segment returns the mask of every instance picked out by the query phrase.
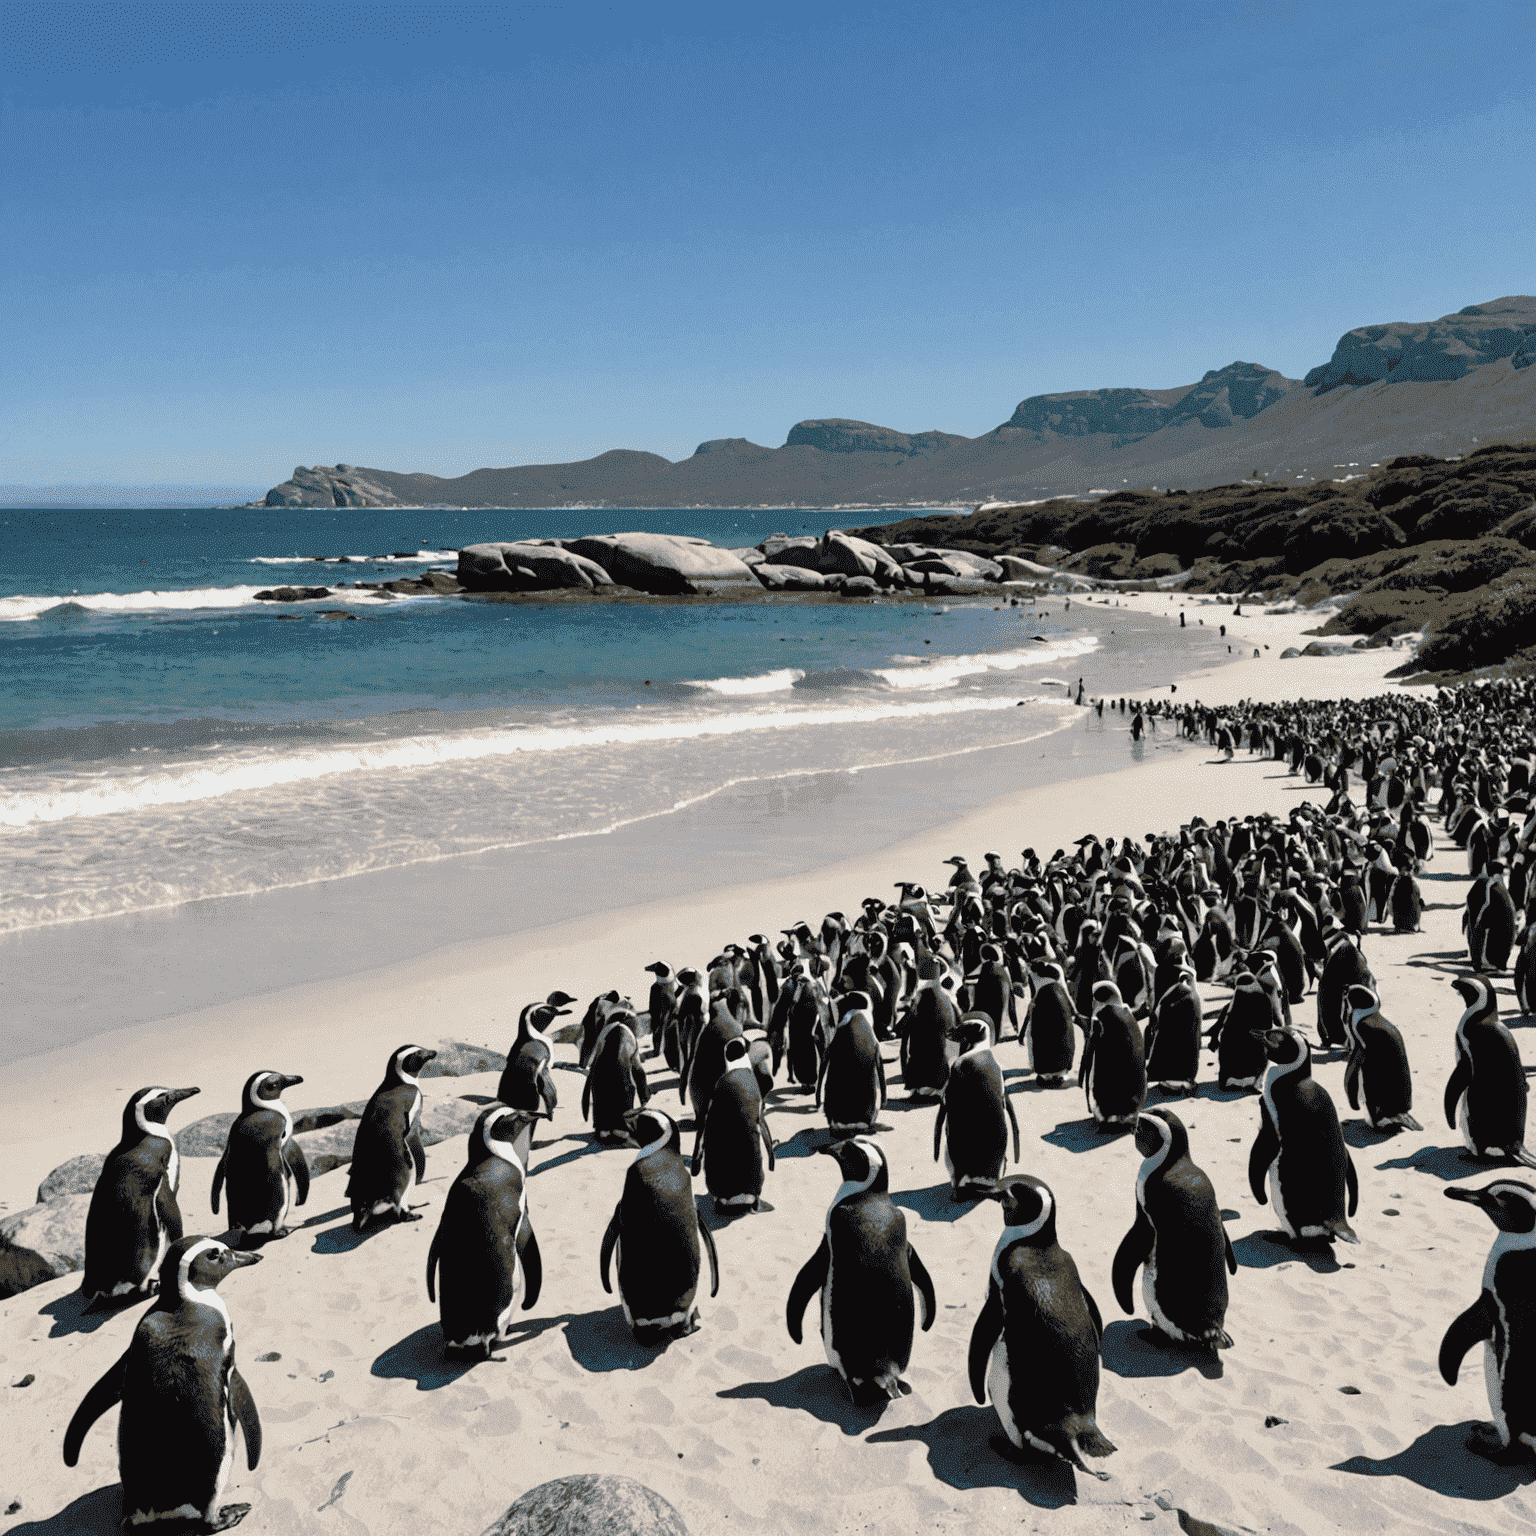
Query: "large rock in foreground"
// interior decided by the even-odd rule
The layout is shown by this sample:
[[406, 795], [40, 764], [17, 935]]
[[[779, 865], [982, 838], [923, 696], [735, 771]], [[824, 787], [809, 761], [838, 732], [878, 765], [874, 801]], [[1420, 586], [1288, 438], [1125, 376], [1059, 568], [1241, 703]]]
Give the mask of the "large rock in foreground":
[[675, 1508], [662, 1497], [628, 1476], [586, 1473], [564, 1477], [537, 1486], [521, 1496], [483, 1536], [688, 1536], [687, 1527]]
[[526, 591], [574, 588], [590, 590], [613, 583], [603, 565], [551, 543], [517, 542], [491, 542], [467, 546], [459, 551], [456, 577], [459, 584], [469, 591]]
[[0, 1221], [0, 1297], [8, 1297], [83, 1267], [85, 1225], [91, 1201], [90, 1192], [62, 1196], [19, 1211]]
[[615, 583], [657, 595], [681, 595], [708, 591], [720, 586], [758, 585], [753, 569], [735, 556], [701, 539], [641, 532], [631, 532], [609, 535], [598, 535], [565, 541], [564, 548], [601, 566]]

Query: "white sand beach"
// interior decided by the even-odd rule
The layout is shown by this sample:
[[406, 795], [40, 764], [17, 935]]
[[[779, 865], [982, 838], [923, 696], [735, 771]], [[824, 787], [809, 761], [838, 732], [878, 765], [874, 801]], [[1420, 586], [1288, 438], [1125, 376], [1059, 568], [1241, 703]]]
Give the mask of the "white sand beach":
[[[1448, 1181], [1486, 1182], [1487, 1172], [1463, 1160], [1439, 1107], [1451, 1059], [1466, 861], [1442, 842], [1427, 875], [1424, 933], [1373, 933], [1365, 948], [1411, 1057], [1421, 1132], [1379, 1136], [1345, 1106], [1340, 1059], [1315, 1069], [1339, 1107], [1360, 1179], [1359, 1246], [1304, 1256], [1266, 1238], [1275, 1220], [1249, 1193], [1246, 1170], [1259, 1102], [1212, 1088], [1172, 1103], [1218, 1193], [1239, 1263], [1226, 1325], [1236, 1344], [1218, 1360], [1154, 1348], [1114, 1303], [1109, 1264], [1132, 1219], [1138, 1155], [1128, 1139], [1098, 1135], [1076, 1087], [1044, 1089], [1028, 1074], [1022, 1045], [997, 1047], [1023, 1133], [1023, 1165], [1056, 1191], [1059, 1234], [1106, 1317], [1098, 1423], [1118, 1448], [1101, 1483], [1060, 1463], [1017, 1465], [990, 1448], [997, 1416], [970, 1398], [965, 1357], [1001, 1220], [995, 1204], [955, 1205], [932, 1151], [933, 1107], [909, 1104], [896, 1073], [883, 1123], [893, 1193], [937, 1288], [938, 1320], [915, 1340], [908, 1395], [880, 1412], [852, 1407], [814, 1332], [794, 1346], [783, 1321], [792, 1279], [818, 1243], [837, 1169], [811, 1152], [830, 1138], [808, 1097], [778, 1088], [769, 1108], [779, 1161], [764, 1193], [773, 1211], [717, 1225], [720, 1296], [701, 1296], [702, 1330], [661, 1350], [638, 1346], [598, 1277], [598, 1247], [633, 1151], [596, 1149], [581, 1118], [575, 1046], [559, 1047], [559, 1112], [536, 1136], [530, 1198], [544, 1263], [543, 1293], [496, 1364], [447, 1365], [422, 1274], [444, 1194], [463, 1161], [463, 1136], [428, 1149], [425, 1221], [353, 1239], [340, 1169], [315, 1179], [301, 1228], [223, 1288], [266, 1439], [256, 1471], [238, 1455], [224, 1498], [252, 1503], [244, 1532], [479, 1533], [528, 1487], [572, 1471], [625, 1472], [673, 1502], [693, 1532], [1059, 1531], [1526, 1532], [1536, 1523], [1536, 1472], [1492, 1466], [1464, 1449], [1466, 1430], [1488, 1407], [1473, 1355], [1451, 1389], [1434, 1363], [1444, 1328], [1474, 1299], [1493, 1228], [1479, 1211], [1443, 1198]], [[152, 1081], [203, 1088], [170, 1124], [238, 1107], [241, 1082], [259, 1066], [304, 1075], [294, 1106], [367, 1097], [396, 1045], [456, 1038], [505, 1050], [522, 1006], [559, 986], [582, 1000], [613, 986], [643, 1002], [649, 961], [702, 965], [725, 942], [843, 909], [905, 877], [940, 885], [948, 855], [1062, 847], [1085, 833], [1140, 836], [1188, 821], [1277, 811], [1325, 793], [1244, 752], [1229, 764], [1163, 725], [1118, 772], [1001, 794], [981, 808], [870, 853], [831, 843], [815, 871], [748, 884], [647, 894], [653, 899], [187, 1013], [169, 999], [163, 1017], [13, 1062], [0, 1085], [0, 1201], [16, 1212], [54, 1165], [113, 1143], [127, 1094]], [[60, 1458], [63, 1430], [87, 1389], [123, 1351], [142, 1309], [82, 1317], [72, 1274], [0, 1302], [0, 1376], [10, 1443], [0, 1484], [5, 1533], [108, 1532], [118, 1517], [114, 1412], [96, 1425], [73, 1471]], [[1258, 659], [1179, 679], [1177, 700], [1368, 696], [1402, 652], [1279, 660], [1315, 615], [1230, 615], [1230, 606], [1148, 596], [1135, 601], [1223, 623]], [[189, 1232], [221, 1230], [207, 1203], [213, 1160], [185, 1158], [179, 1196]], [[494, 1073], [425, 1082], [432, 1098], [495, 1092]], [[672, 1074], [655, 1061], [651, 1085], [693, 1138]], [[1208, 1018], [1223, 990], [1204, 987]]]

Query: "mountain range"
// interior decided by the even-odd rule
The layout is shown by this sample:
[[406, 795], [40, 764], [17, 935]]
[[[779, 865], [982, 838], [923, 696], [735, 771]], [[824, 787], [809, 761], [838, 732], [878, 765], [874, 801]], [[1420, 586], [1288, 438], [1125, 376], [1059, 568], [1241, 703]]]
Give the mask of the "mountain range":
[[1329, 359], [1298, 380], [1241, 360], [1207, 372], [1197, 383], [1167, 389], [1109, 388], [1028, 397], [997, 428], [974, 439], [938, 430], [912, 433], [841, 418], [801, 421], [778, 449], [735, 438], [709, 440], [676, 464], [653, 453], [618, 448], [577, 463], [479, 469], [456, 479], [346, 465], [302, 467], [265, 497], [266, 506], [436, 505], [510, 508], [594, 504], [628, 508], [706, 506], [959, 506], [1143, 487], [1196, 489], [1246, 478], [1293, 481], [1344, 477], [1403, 453], [1455, 455], [1491, 442], [1529, 439], [1536, 426], [1536, 296], [1517, 294], [1470, 306], [1436, 320], [1366, 325], [1343, 334]]

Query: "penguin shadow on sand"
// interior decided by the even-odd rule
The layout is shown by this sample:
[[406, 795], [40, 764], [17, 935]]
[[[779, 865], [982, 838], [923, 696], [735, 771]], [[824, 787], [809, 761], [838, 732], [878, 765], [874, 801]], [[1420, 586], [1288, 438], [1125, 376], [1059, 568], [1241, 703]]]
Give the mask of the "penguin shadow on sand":
[[1136, 1318], [1115, 1320], [1107, 1325], [1101, 1343], [1101, 1355], [1105, 1369], [1123, 1378], [1170, 1377], [1193, 1369], [1209, 1381], [1224, 1377], [1223, 1362], [1218, 1352], [1174, 1341]]
[[1057, 1457], [1018, 1451], [1002, 1437], [995, 1411], [991, 1407], [967, 1406], [949, 1409], [927, 1424], [880, 1431], [867, 1436], [868, 1444], [924, 1443], [931, 1470], [940, 1481], [955, 1489], [1014, 1488], [1027, 1503], [1040, 1508], [1054, 1509], [1077, 1503], [1077, 1483], [1074, 1468]]
[[1394, 1455], [1375, 1460], [1362, 1454], [1333, 1465], [1332, 1470], [1370, 1477], [1400, 1477], [1448, 1497], [1484, 1502], [1500, 1499], [1522, 1487], [1536, 1483], [1536, 1469], [1529, 1461], [1508, 1464], [1491, 1461], [1470, 1451], [1466, 1443], [1475, 1426], [1471, 1420], [1453, 1425], [1436, 1426], [1418, 1437], [1410, 1446]]
[[1357, 1150], [1372, 1151], [1390, 1145], [1392, 1141], [1406, 1133], [1406, 1127], [1395, 1126], [1382, 1128], [1373, 1127], [1362, 1117], [1341, 1121], [1341, 1130], [1346, 1143]]
[[846, 1437], [860, 1436], [877, 1424], [888, 1406], [889, 1399], [870, 1405], [854, 1405], [840, 1377], [826, 1364], [807, 1366], [778, 1381], [748, 1382], [716, 1393], [721, 1400], [761, 1400], [775, 1407], [808, 1413], [821, 1422], [838, 1427]]
[[[351, 1210], [349, 1205], [306, 1222], [305, 1227], [317, 1225], [333, 1216], [344, 1216], [349, 1219], [318, 1231], [310, 1252], [319, 1254], [334, 1255], [352, 1252], [400, 1223], [396, 1221], [373, 1222], [361, 1232], [354, 1229], [351, 1219]], [[427, 1199], [411, 1202], [409, 1208], [421, 1218], [433, 1204], [432, 1199]], [[422, 1192], [430, 1185], [450, 1182], [446, 1175], [424, 1180], [414, 1188]]]
[[53, 1319], [49, 1332], [49, 1338], [92, 1333], [113, 1318], [139, 1304], [154, 1298], [138, 1294], [94, 1306], [88, 1304], [79, 1289], [49, 1302], [39, 1309], [39, 1316], [47, 1315]]
[[1444, 975], [1457, 976], [1472, 974], [1468, 962], [1465, 947], [1455, 950], [1436, 952], [1421, 952], [1402, 961], [1408, 968], [1427, 969]]
[[542, 1143], [534, 1143], [529, 1152], [568, 1142], [575, 1143], [574, 1148], [532, 1166], [529, 1171], [530, 1178], [570, 1163], [595, 1151], [634, 1151], [635, 1143], [631, 1140], [605, 1142], [600, 1140], [595, 1131], [569, 1133]]
[[119, 1532], [122, 1513], [122, 1498], [121, 1485], [115, 1482], [81, 1496], [50, 1518], [27, 1521], [8, 1527], [6, 1536], [115, 1536]]
[[637, 1341], [624, 1317], [622, 1308], [616, 1305], [599, 1311], [580, 1314], [569, 1313], [546, 1320], [551, 1325], [564, 1324], [564, 1337], [571, 1356], [582, 1369], [594, 1373], [643, 1370], [667, 1351], [673, 1340], [666, 1337], [652, 1345]]
[[572, 1314], [561, 1316], [516, 1320], [508, 1326], [512, 1337], [487, 1360], [453, 1358], [445, 1355], [441, 1325], [435, 1322], [422, 1327], [383, 1351], [373, 1362], [370, 1373], [376, 1378], [414, 1380], [418, 1391], [433, 1391], [452, 1384], [470, 1371], [482, 1366], [496, 1367], [507, 1363], [506, 1351], [568, 1320]]
[[1052, 1130], [1042, 1135], [1042, 1140], [1073, 1153], [1085, 1153], [1116, 1145], [1129, 1134], [1130, 1128], [1113, 1127], [1103, 1128], [1091, 1116], [1083, 1119], [1061, 1122]]
[[947, 1180], [918, 1190], [890, 1191], [890, 1197], [895, 1205], [915, 1213], [926, 1221], [940, 1223], [953, 1223], [961, 1219], [984, 1203], [980, 1197], [955, 1199], [950, 1184]]
[[1377, 1171], [1411, 1170], [1429, 1174], [1446, 1182], [1455, 1182], [1485, 1174], [1493, 1174], [1508, 1169], [1519, 1171], [1515, 1163], [1477, 1159], [1460, 1146], [1420, 1146], [1407, 1155], [1375, 1164]]
[[1333, 1243], [1321, 1238], [1292, 1239], [1279, 1230], [1253, 1232], [1233, 1242], [1233, 1252], [1240, 1267], [1263, 1269], [1294, 1262], [1304, 1263], [1316, 1273], [1327, 1274], [1338, 1273], [1344, 1266], [1336, 1256]]

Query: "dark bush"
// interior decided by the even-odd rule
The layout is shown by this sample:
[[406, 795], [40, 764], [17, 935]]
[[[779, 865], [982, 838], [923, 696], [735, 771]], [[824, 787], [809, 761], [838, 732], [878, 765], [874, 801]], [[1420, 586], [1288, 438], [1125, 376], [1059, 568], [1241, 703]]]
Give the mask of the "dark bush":
[[1428, 589], [1462, 592], [1487, 585], [1508, 571], [1536, 567], [1536, 554], [1510, 539], [1484, 538], [1470, 541], [1447, 539], [1415, 546], [1403, 553], [1412, 557], [1398, 560], [1394, 567], [1359, 588], [1366, 593]]
[[1399, 632], [1421, 628], [1447, 612], [1446, 592], [1432, 589], [1401, 592], [1382, 592], [1358, 595], [1345, 604], [1318, 632], [1323, 635], [1351, 634], [1372, 635], [1391, 626]]
[[1431, 623], [1416, 659], [1421, 670], [1466, 670], [1498, 664], [1530, 644], [1532, 635], [1536, 633], [1536, 572], [1520, 571], [1498, 577], [1492, 587], [1469, 598]]

